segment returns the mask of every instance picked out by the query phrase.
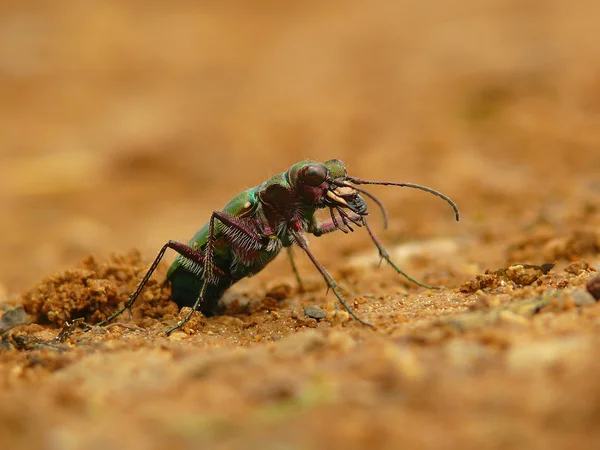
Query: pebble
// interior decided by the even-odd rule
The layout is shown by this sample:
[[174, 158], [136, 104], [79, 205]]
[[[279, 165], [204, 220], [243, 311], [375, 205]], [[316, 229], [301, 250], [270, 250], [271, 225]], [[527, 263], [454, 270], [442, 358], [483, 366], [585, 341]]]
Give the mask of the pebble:
[[0, 319], [0, 335], [8, 331], [17, 326], [25, 324], [29, 322], [29, 318], [24, 309], [21, 305], [16, 306], [16, 307], [6, 310]]
[[304, 312], [307, 317], [315, 319], [324, 319], [326, 316], [326, 312], [322, 309], [318, 307], [314, 306], [310, 306], [308, 307], [304, 307]]

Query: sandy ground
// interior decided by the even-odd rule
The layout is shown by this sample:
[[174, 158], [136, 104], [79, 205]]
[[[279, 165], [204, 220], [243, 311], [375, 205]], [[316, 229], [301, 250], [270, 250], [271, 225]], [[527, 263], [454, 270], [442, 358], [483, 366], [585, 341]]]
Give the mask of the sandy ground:
[[[600, 42], [596, 37], [600, 11], [599, 2], [509, 2], [488, 0], [339, 2], [215, 2], [154, 2], [130, 0], [68, 5], [51, 1], [3, 2], [0, 6], [0, 297], [0, 443], [6, 449], [227, 448], [301, 449], [308, 448], [544, 448], [597, 448], [600, 441], [600, 307], [597, 303], [600, 263]], [[458, 224], [445, 203], [420, 191], [381, 187], [371, 189], [387, 206], [391, 224], [385, 232], [372, 204], [374, 226], [396, 262], [411, 275], [444, 288], [432, 292], [409, 283], [380, 261], [365, 231], [312, 238], [311, 249], [342, 286], [358, 315], [376, 326], [364, 327], [342, 312], [309, 260], [296, 252], [306, 290], [301, 293], [284, 254], [257, 276], [238, 283], [226, 294], [227, 314], [207, 319], [198, 314], [180, 331], [164, 336], [181, 314], [161, 282], [174, 255], [169, 255], [132, 310], [107, 327], [90, 327], [125, 301], [162, 245], [169, 239], [186, 240], [235, 194], [305, 158], [345, 160], [352, 176], [426, 184], [449, 195], [462, 209]], [[320, 307], [326, 319], [307, 318], [304, 307]]]

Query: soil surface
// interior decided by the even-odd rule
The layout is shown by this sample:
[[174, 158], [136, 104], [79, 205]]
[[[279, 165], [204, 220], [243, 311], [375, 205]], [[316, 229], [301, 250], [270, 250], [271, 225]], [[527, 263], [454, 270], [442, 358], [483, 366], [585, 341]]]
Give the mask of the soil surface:
[[[599, 2], [518, 2], [459, 0], [444, 2], [280, 2], [154, 2], [131, 0], [60, 6], [51, 1], [3, 3], [0, 7], [0, 264], [0, 441], [5, 449], [320, 448], [529, 448], [597, 448], [600, 440], [600, 126], [600, 43], [597, 38]], [[162, 246], [169, 239], [186, 241], [235, 194], [304, 159], [343, 159], [353, 177], [421, 183], [450, 195], [462, 211], [459, 223], [446, 203], [422, 191], [393, 187], [370, 188], [387, 207], [390, 224], [386, 231], [376, 205], [371, 201], [372, 224], [394, 260], [406, 273], [442, 289], [429, 291], [405, 280], [380, 259], [365, 230], [311, 238], [311, 250], [337, 281], [359, 317], [375, 326], [363, 326], [342, 310], [309, 259], [295, 250], [305, 290], [300, 290], [284, 253], [256, 276], [236, 284], [225, 294], [226, 315], [207, 318], [196, 312], [189, 323], [167, 337], [164, 332], [188, 311], [179, 311], [162, 282], [174, 255], [169, 253], [131, 311], [102, 327], [93, 326], [125, 302]]]

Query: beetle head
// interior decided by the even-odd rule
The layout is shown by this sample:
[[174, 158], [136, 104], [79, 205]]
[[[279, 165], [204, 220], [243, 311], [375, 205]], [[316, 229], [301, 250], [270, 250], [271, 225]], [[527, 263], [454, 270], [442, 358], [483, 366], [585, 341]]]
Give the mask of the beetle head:
[[336, 158], [323, 163], [312, 161], [304, 161], [291, 166], [286, 175], [288, 180], [296, 196], [305, 204], [318, 208], [329, 208], [333, 214], [334, 209], [342, 216], [349, 217], [343, 210], [347, 209], [360, 216], [368, 215], [366, 202], [361, 194], [373, 200], [381, 210], [384, 218], [384, 227], [387, 227], [387, 214], [383, 205], [375, 196], [357, 185], [377, 185], [407, 187], [422, 190], [439, 197], [446, 201], [453, 208], [457, 222], [459, 218], [459, 212], [455, 203], [447, 196], [433, 189], [418, 184], [364, 180], [354, 177], [348, 176], [345, 164]]
[[346, 165], [338, 159], [333, 159], [322, 163], [314, 161], [303, 161], [292, 166], [287, 173], [288, 179], [295, 192], [303, 203], [320, 208], [346, 208], [359, 215], [367, 215], [367, 204], [355, 187], [346, 182], [347, 178]]

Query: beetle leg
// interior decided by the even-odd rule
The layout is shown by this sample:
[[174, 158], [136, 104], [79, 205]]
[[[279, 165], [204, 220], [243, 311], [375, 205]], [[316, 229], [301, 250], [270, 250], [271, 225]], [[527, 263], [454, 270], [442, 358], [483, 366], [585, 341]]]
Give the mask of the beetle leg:
[[316, 259], [308, 247], [306, 240], [303, 235], [297, 232], [292, 232], [298, 246], [305, 252], [324, 278], [327, 283], [329, 288], [333, 291], [339, 301], [353, 318], [363, 325], [371, 326], [373, 325], [360, 319], [353, 310], [346, 302], [336, 282], [321, 264]]
[[296, 265], [295, 262], [292, 247], [290, 246], [286, 248], [287, 252], [291, 265], [299, 286], [299, 290], [304, 293], [304, 288], [303, 283]]
[[331, 221], [333, 225], [333, 229], [338, 229], [346, 234], [348, 233], [348, 230], [345, 228], [339, 225], [337, 218], [336, 218], [334, 209], [330, 207], [329, 209], [331, 218]]
[[[237, 218], [233, 217], [226, 213], [221, 211], [214, 211], [211, 217], [209, 227], [209, 238], [211, 241], [211, 247], [215, 236], [210, 232], [211, 226], [214, 233], [214, 222], [216, 218], [224, 225], [229, 228], [233, 229], [240, 233], [251, 242], [257, 248], [264, 246], [264, 236], [259, 234]], [[226, 231], [224, 236], [228, 238]], [[236, 243], [232, 241], [232, 245]]]
[[[337, 219], [333, 216], [332, 220], [327, 220], [321, 223], [318, 223], [310, 229], [308, 231], [315, 236], [319, 237], [319, 236], [335, 231], [337, 228], [345, 233], [348, 233], [348, 230], [344, 229], [339, 223]], [[348, 220], [358, 226], [362, 226], [362, 216], [351, 212], [349, 213], [339, 208], [337, 212], [341, 211], [345, 213], [345, 217], [340, 212], [340, 217], [341, 217], [345, 225], [348, 226]], [[331, 214], [333, 215], [333, 210], [331, 210]], [[351, 228], [350, 231], [354, 231]]]
[[[197, 311], [200, 304], [204, 298], [208, 284], [213, 278], [213, 255], [215, 235], [215, 225], [216, 219], [224, 225], [240, 233], [248, 240], [247, 242], [258, 248], [264, 246], [264, 237], [255, 232], [238, 219], [222, 211], [213, 211], [209, 223], [209, 227], [207, 241], [204, 251], [204, 266], [202, 287], [194, 305], [184, 318], [175, 325], [167, 330], [165, 334], [169, 335], [174, 331], [183, 326], [191, 317], [194, 312]], [[232, 246], [239, 245], [236, 241], [236, 237], [224, 231], [224, 238], [230, 241]]]
[[361, 216], [353, 212], [349, 212], [339, 207], [336, 208], [340, 215], [344, 220], [348, 220], [354, 224], [359, 227], [362, 227], [363, 224], [362, 219], [363, 216]]
[[349, 231], [353, 232], [354, 230], [350, 225], [350, 221], [342, 214], [340, 215], [343, 223], [347, 228]]
[[430, 289], [440, 289], [440, 287], [432, 286], [423, 283], [416, 280], [407, 274], [398, 267], [390, 258], [389, 254], [386, 250], [383, 245], [375, 235], [363, 216], [362, 220], [373, 242], [377, 248], [381, 257], [392, 267], [400, 274], [410, 281], [422, 287]]
[[[327, 220], [317, 225], [310, 231], [313, 235], [318, 237], [325, 234], [335, 231], [336, 229], [340, 229], [337, 223], [332, 220]], [[347, 230], [344, 229], [343, 231], [347, 233]]]
[[154, 261], [146, 273], [136, 289], [122, 307], [116, 311], [104, 320], [96, 324], [96, 326], [102, 326], [121, 314], [127, 309], [131, 308], [151, 276], [158, 266], [168, 248], [170, 248], [187, 258], [198, 264], [205, 265], [205, 259], [203, 254], [187, 245], [170, 239], [162, 248], [159, 252]]

